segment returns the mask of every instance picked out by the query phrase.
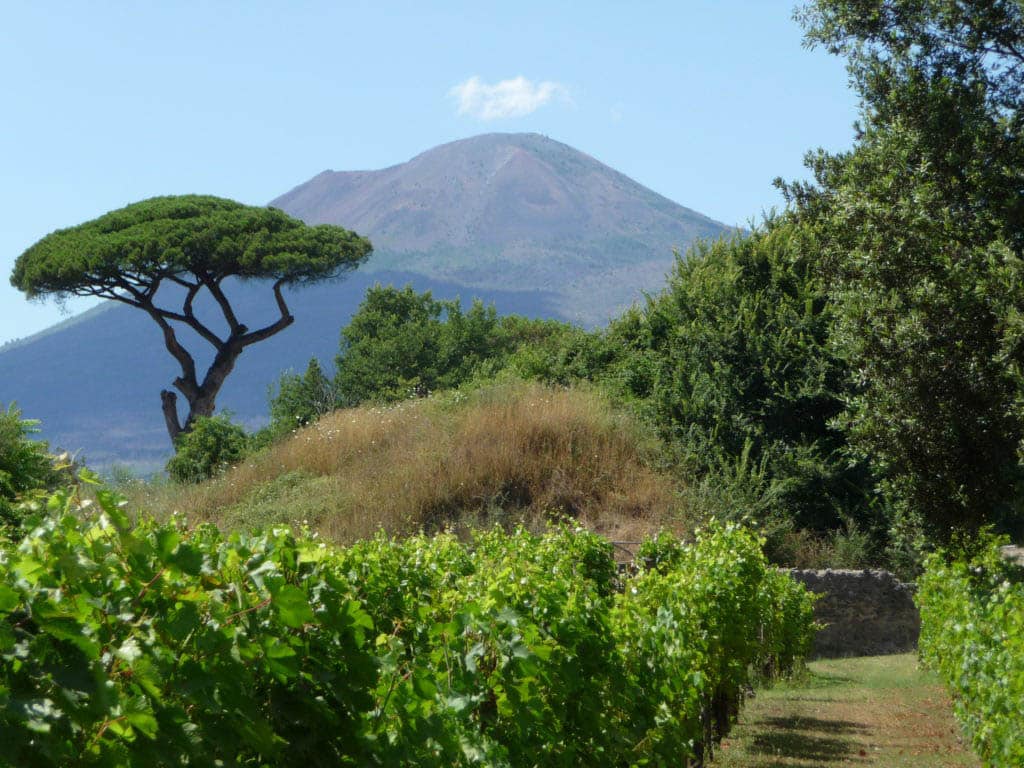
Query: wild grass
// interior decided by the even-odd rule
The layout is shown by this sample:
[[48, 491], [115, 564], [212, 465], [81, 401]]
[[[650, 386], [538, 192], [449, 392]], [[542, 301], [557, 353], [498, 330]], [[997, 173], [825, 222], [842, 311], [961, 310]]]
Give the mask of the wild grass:
[[599, 393], [516, 383], [404, 402], [392, 407], [362, 407], [334, 412], [212, 480], [199, 485], [139, 484], [128, 488], [131, 505], [161, 517], [177, 511], [193, 522], [209, 521], [225, 528], [252, 528], [276, 523], [305, 524], [329, 540], [345, 543], [366, 537], [381, 529], [394, 534], [496, 524], [523, 524], [537, 529], [553, 518], [571, 518], [614, 539], [635, 540], [661, 527], [681, 532], [690, 525], [680, 509], [679, 482], [652, 467], [659, 449], [629, 417], [615, 411]]

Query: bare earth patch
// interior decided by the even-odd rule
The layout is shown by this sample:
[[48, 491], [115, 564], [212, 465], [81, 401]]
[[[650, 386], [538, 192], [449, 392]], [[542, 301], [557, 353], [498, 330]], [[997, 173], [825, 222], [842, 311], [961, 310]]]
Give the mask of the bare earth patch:
[[915, 654], [811, 662], [806, 676], [760, 692], [748, 701], [731, 736], [723, 742], [713, 761], [714, 768], [836, 768], [848, 766], [890, 766], [894, 768], [931, 768], [978, 767], [979, 761], [960, 743], [958, 726], [953, 717], [950, 702], [938, 678], [918, 668]]

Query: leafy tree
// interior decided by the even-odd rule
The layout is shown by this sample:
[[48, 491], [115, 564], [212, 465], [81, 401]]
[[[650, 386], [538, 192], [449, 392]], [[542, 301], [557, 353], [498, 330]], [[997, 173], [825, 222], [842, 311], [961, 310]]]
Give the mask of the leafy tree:
[[762, 486], [760, 514], [821, 532], [842, 528], [844, 519], [852, 517], [872, 528], [865, 466], [847, 461], [844, 435], [831, 422], [841, 412], [847, 387], [845, 363], [830, 350], [831, 304], [816, 271], [816, 243], [790, 216], [769, 221], [742, 237], [697, 245], [684, 259], [678, 259], [667, 288], [642, 311], [629, 314], [615, 324], [617, 334], [645, 353], [628, 364], [635, 373], [634, 391], [649, 398], [649, 414], [681, 463], [698, 476], [716, 475]]
[[474, 299], [468, 309], [463, 312], [459, 301], [445, 302], [445, 321], [442, 325], [438, 365], [438, 377], [434, 388], [452, 388], [471, 378], [483, 361], [504, 357], [508, 352], [513, 339], [506, 333], [504, 321], [498, 318], [495, 307], [491, 305], [486, 306], [478, 299]]
[[512, 318], [503, 318], [503, 330], [513, 339], [509, 346], [512, 351], [502, 363], [505, 368], [526, 379], [535, 379], [554, 384], [567, 385], [581, 381], [601, 383], [616, 400], [630, 400], [635, 395], [650, 394], [644, 389], [637, 390], [621, 378], [631, 379], [638, 372], [634, 366], [642, 366], [642, 360], [637, 360], [630, 342], [619, 330], [627, 324], [621, 319], [609, 329], [588, 331], [573, 325], [556, 321], [526, 321], [521, 329], [511, 323]]
[[[156, 197], [111, 212], [89, 222], [49, 234], [24, 252], [16, 262], [10, 282], [31, 298], [41, 296], [99, 296], [144, 310], [159, 325], [168, 351], [180, 365], [181, 375], [172, 383], [189, 403], [184, 426], [179, 419], [176, 393], [166, 390], [161, 393], [164, 417], [172, 440], [191, 428], [198, 417], [213, 415], [217, 395], [244, 349], [283, 330], [294, 321], [283, 294], [284, 287], [326, 280], [356, 267], [370, 254], [370, 242], [340, 227], [325, 225], [310, 227], [276, 209], [253, 207], [217, 197], [191, 196]], [[253, 331], [237, 317], [225, 291], [226, 279], [268, 279], [280, 315], [276, 321]], [[179, 329], [188, 327], [216, 350], [208, 370], [200, 377], [194, 358], [179, 339]], [[228, 328], [223, 337], [195, 314], [194, 303], [203, 290], [214, 300]], [[169, 309], [157, 300], [180, 299], [180, 309]]]
[[341, 331], [341, 350], [336, 359], [335, 385], [340, 396], [340, 405], [351, 406], [369, 400], [394, 400], [408, 397], [410, 393], [423, 393], [437, 388], [442, 341], [442, 313], [456, 305], [433, 299], [430, 292], [416, 293], [410, 285], [400, 289], [377, 285], [368, 290], [362, 303], [347, 325]]
[[181, 433], [175, 442], [176, 454], [168, 461], [167, 470], [172, 479], [181, 483], [198, 483], [215, 475], [241, 459], [247, 452], [249, 441], [245, 430], [239, 425], [232, 422], [226, 413], [211, 417], [197, 417], [190, 431]]
[[256, 436], [261, 445], [295, 428], [312, 422], [330, 410], [370, 401], [387, 402], [433, 391], [456, 388], [474, 378], [489, 378], [506, 369], [520, 377], [563, 383], [592, 377], [602, 367], [594, 360], [597, 336], [562, 322], [513, 316], [498, 317], [494, 308], [477, 300], [464, 312], [459, 301], [436, 301], [429, 292], [417, 293], [409, 285], [402, 289], [377, 285], [370, 290], [348, 325], [342, 329], [341, 351], [337, 358], [335, 379], [328, 378], [315, 358], [311, 360], [304, 374], [283, 374], [270, 395], [271, 425]]
[[494, 308], [477, 301], [464, 313], [458, 300], [446, 301], [434, 299], [430, 292], [416, 293], [410, 285], [400, 289], [378, 285], [371, 288], [348, 325], [342, 329], [341, 351], [337, 358], [334, 385], [339, 396], [339, 405], [348, 406], [371, 400], [387, 401], [454, 387], [469, 379], [482, 361], [492, 359], [507, 351], [508, 343]]
[[819, 151], [807, 159], [816, 181], [784, 187], [804, 221], [816, 230], [837, 311], [836, 345], [856, 376], [857, 388], [850, 393], [844, 424], [856, 453], [872, 462], [898, 514], [892, 523], [900, 541], [912, 541], [924, 533], [946, 542], [957, 529], [975, 530], [987, 521], [1018, 522], [1022, 485], [1020, 448], [1024, 433], [1021, 378], [1024, 351], [1020, 319], [1024, 310], [1021, 263], [1024, 229], [1024, 10], [1020, 2], [987, 0], [816, 0], [799, 11], [810, 44], [846, 57], [852, 83], [863, 102], [856, 144], [851, 152], [832, 155]]

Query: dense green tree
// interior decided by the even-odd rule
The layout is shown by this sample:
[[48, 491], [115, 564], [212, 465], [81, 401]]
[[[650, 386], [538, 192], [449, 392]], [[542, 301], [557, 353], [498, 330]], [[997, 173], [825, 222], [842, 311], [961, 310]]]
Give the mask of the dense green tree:
[[542, 381], [553, 384], [568, 385], [582, 381], [609, 384], [609, 393], [619, 399], [626, 391], [621, 387], [612, 385], [618, 374], [629, 368], [623, 362], [630, 359], [630, 350], [617, 334], [606, 329], [591, 331], [563, 322], [551, 320], [533, 320], [511, 316], [502, 318], [501, 329], [509, 354], [495, 361], [495, 366], [505, 369], [523, 378]]
[[857, 454], [872, 462], [898, 515], [893, 522], [898, 544], [923, 533], [945, 541], [957, 530], [974, 530], [988, 521], [1019, 522], [1022, 476], [1019, 450], [1023, 438], [1021, 371], [1024, 355], [1019, 321], [1024, 309], [1021, 264], [1024, 230], [1024, 5], [1010, 0], [816, 0], [799, 11], [810, 45], [821, 45], [847, 59], [852, 84], [863, 103], [855, 147], [835, 156], [819, 151], [808, 158], [815, 182], [785, 187], [804, 222], [815, 229], [837, 309], [836, 347], [855, 373], [857, 386], [850, 394], [843, 423]]
[[[356, 267], [370, 254], [370, 242], [342, 228], [328, 225], [308, 226], [277, 209], [248, 206], [216, 197], [190, 195], [152, 198], [106, 214], [84, 224], [51, 233], [25, 251], [16, 262], [10, 282], [30, 296], [99, 296], [144, 310], [160, 327], [168, 351], [180, 365], [181, 374], [172, 384], [187, 399], [188, 411], [183, 425], [179, 417], [176, 394], [168, 389], [161, 393], [164, 417], [172, 440], [191, 428], [198, 417], [213, 415], [217, 395], [244, 349], [285, 329], [294, 321], [282, 291], [285, 287], [330, 279]], [[252, 330], [237, 317], [225, 290], [226, 279], [267, 279], [279, 312], [277, 321]], [[192, 354], [185, 348], [177, 331], [187, 327], [215, 349], [215, 358], [201, 377]], [[194, 313], [194, 302], [204, 290], [215, 301], [228, 331], [222, 336]], [[167, 297], [180, 302], [180, 310], [165, 307]]]
[[459, 301], [434, 300], [430, 292], [418, 293], [409, 286], [399, 289], [377, 285], [369, 290], [356, 313], [341, 332], [341, 351], [337, 358], [334, 385], [339, 397], [339, 405], [349, 406], [368, 401], [391, 401], [457, 386], [469, 378], [481, 362], [495, 356], [504, 346], [495, 309], [476, 301], [464, 313]]
[[335, 385], [340, 396], [340, 405], [350, 406], [369, 400], [395, 400], [437, 389], [442, 339], [442, 315], [448, 307], [446, 303], [433, 299], [430, 293], [416, 293], [410, 285], [400, 289], [378, 285], [369, 289], [362, 303], [347, 325], [341, 331], [341, 351], [336, 360]]
[[359, 308], [341, 332], [341, 343], [333, 380], [325, 375], [317, 360], [311, 360], [304, 374], [283, 374], [270, 397], [271, 425], [258, 439], [269, 440], [300, 425], [308, 424], [331, 409], [369, 402], [391, 402], [436, 391], [456, 388], [475, 378], [487, 378], [509, 369], [514, 375], [563, 383], [589, 377], [597, 368], [589, 356], [592, 335], [567, 323], [514, 316], [498, 317], [494, 308], [476, 300], [464, 311], [459, 301], [434, 300], [430, 292], [418, 293], [410, 285], [401, 289], [378, 285], [370, 288]]
[[742, 474], [742, 482], [763, 482], [761, 514], [821, 532], [839, 529], [848, 518], [872, 527], [865, 466], [847, 461], [844, 435], [832, 423], [841, 410], [847, 385], [846, 368], [830, 349], [831, 305], [815, 269], [816, 242], [788, 217], [769, 221], [744, 236], [699, 245], [678, 261], [665, 289], [641, 312], [628, 314], [612, 325], [618, 335], [646, 353], [630, 362], [636, 392], [649, 389], [649, 413], [679, 461], [697, 476]]

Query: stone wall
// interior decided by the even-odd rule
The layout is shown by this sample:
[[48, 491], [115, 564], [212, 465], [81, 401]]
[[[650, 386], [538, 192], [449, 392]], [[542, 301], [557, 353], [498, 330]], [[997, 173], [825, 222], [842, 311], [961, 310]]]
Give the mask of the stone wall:
[[815, 605], [815, 619], [826, 626], [816, 636], [812, 655], [819, 657], [865, 656], [907, 652], [916, 649], [920, 626], [919, 614], [913, 600], [914, 586], [898, 581], [890, 572], [879, 570], [790, 570], [792, 577], [805, 585], [811, 591], [822, 595]]
[[1002, 555], [1009, 560], [1021, 566], [1024, 566], [1024, 547], [1011, 545], [1001, 547]]

